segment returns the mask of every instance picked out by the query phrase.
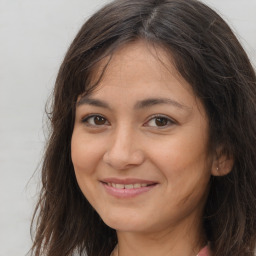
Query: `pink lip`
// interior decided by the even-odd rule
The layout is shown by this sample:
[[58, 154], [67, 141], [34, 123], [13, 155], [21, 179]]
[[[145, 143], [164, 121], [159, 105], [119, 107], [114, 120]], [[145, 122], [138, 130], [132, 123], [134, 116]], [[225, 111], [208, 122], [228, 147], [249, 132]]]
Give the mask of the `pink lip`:
[[[125, 179], [111, 178], [107, 178], [103, 180], [102, 179], [101, 183], [108, 194], [117, 198], [132, 198], [140, 195], [153, 189], [157, 184], [156, 182], [147, 180], [137, 179], [131, 178]], [[148, 184], [148, 186], [144, 187], [134, 188], [130, 189], [120, 188], [116, 188], [108, 185], [108, 183], [123, 184]]]
[[146, 184], [150, 185], [157, 184], [157, 182], [156, 181], [144, 180], [145, 179], [129, 178], [123, 179], [111, 177], [112, 178], [108, 178], [101, 180], [101, 182], [106, 183], [124, 184]]

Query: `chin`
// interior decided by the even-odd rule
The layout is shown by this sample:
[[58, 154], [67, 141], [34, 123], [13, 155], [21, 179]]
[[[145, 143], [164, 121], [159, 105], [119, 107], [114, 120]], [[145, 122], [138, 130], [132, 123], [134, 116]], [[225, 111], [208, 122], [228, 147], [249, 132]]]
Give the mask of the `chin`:
[[140, 232], [145, 231], [146, 226], [145, 225], [144, 220], [140, 218], [130, 217], [126, 215], [114, 214], [109, 215], [111, 216], [107, 216], [101, 215], [101, 217], [105, 224], [113, 229], [120, 231], [128, 232], [132, 232], [132, 231], [136, 232]]

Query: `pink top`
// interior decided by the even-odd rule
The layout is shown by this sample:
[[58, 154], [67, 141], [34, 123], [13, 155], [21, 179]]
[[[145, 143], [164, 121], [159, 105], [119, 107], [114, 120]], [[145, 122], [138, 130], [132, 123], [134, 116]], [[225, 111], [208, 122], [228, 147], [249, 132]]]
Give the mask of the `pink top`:
[[201, 250], [198, 254], [197, 256], [210, 256], [211, 254], [210, 255], [210, 250], [208, 246], [206, 246], [202, 249]]

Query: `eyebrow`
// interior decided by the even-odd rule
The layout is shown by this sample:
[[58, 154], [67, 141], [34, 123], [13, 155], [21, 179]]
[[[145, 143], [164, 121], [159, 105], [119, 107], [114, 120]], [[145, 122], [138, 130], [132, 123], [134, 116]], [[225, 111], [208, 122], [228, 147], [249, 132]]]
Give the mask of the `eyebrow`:
[[99, 107], [111, 109], [109, 105], [110, 104], [108, 104], [105, 102], [101, 100], [91, 98], [87, 97], [83, 97], [77, 102], [77, 106], [79, 106], [85, 104], [94, 106]]
[[178, 108], [182, 109], [186, 109], [190, 108], [172, 99], [168, 98], [150, 98], [148, 99], [147, 99], [140, 101], [135, 104], [135, 109], [139, 109], [149, 107], [156, 105], [161, 105], [166, 104], [171, 105]]
[[[148, 98], [150, 99], [145, 99], [137, 102], [134, 107], [136, 109], [141, 109], [149, 107], [156, 105], [161, 105], [166, 104], [171, 105], [177, 108], [182, 109], [190, 109], [190, 108], [172, 99], [168, 98]], [[77, 102], [77, 106], [79, 106], [85, 104], [98, 107], [104, 108], [111, 109], [111, 108], [107, 102], [101, 100], [95, 99], [88, 97], [83, 97]]]

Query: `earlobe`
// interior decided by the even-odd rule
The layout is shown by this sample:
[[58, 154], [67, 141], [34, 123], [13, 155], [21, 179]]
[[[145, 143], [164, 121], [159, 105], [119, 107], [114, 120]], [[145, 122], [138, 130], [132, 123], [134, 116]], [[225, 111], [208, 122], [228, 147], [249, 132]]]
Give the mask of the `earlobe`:
[[217, 152], [215, 158], [213, 161], [212, 165], [211, 174], [214, 176], [224, 176], [231, 172], [232, 169], [234, 164], [234, 161], [232, 156], [229, 156], [223, 153], [220, 156]]

